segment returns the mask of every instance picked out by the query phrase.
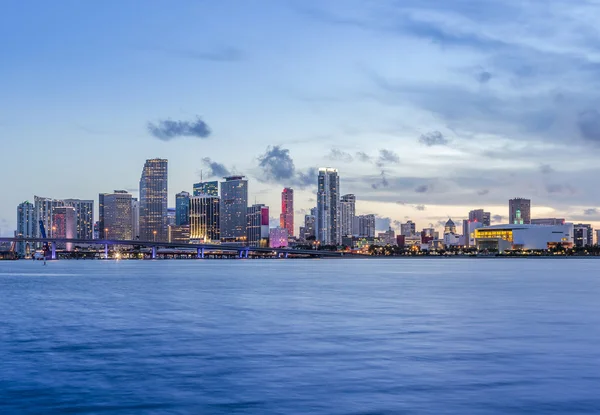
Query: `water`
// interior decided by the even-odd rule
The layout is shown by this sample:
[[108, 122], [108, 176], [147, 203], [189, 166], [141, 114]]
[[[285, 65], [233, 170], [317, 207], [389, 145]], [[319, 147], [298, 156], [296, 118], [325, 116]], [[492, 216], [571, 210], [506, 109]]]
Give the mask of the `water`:
[[599, 260], [478, 259], [359, 260], [103, 261], [57, 261], [44, 266], [39, 262], [0, 262], [0, 413], [5, 414], [411, 414], [579, 414], [600, 412], [600, 289]]

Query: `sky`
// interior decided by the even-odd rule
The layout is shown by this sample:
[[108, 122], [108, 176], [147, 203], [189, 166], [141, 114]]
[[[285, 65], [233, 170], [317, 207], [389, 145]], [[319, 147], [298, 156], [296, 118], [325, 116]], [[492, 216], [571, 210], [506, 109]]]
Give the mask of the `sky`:
[[4, 0], [0, 6], [0, 127], [2, 178], [0, 202], [0, 232], [7, 237], [16, 227], [16, 204], [39, 197], [97, 199], [99, 193], [123, 188], [137, 195], [141, 170], [146, 158], [168, 158], [170, 206], [179, 190], [191, 191], [193, 182], [230, 173], [245, 174], [250, 181], [250, 201], [268, 204], [275, 219], [280, 213], [280, 192], [285, 185], [295, 188], [296, 228], [315, 201], [317, 167], [338, 168], [342, 194], [355, 193], [358, 214], [377, 213], [379, 231], [411, 219], [421, 228], [465, 218], [471, 209], [482, 208], [491, 211], [495, 224], [507, 221], [509, 197], [531, 198], [533, 217], [559, 217], [600, 226], [600, 194], [598, 190], [600, 143], [600, 0], [581, 0], [478, 0], [176, 0], [30, 1]]

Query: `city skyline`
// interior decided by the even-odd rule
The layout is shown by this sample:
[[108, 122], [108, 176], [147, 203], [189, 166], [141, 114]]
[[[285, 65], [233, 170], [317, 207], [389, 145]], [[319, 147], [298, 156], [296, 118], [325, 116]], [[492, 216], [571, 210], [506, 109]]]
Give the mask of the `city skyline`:
[[[459, 2], [342, 2], [296, 1], [266, 2], [259, 13], [250, 4], [227, 1], [209, 3], [182, 1], [175, 6], [157, 3], [140, 8], [133, 3], [108, 1], [99, 6], [91, 4], [62, 5], [36, 1], [36, 16], [31, 16], [26, 5], [11, 2], [4, 12], [9, 17], [0, 32], [16, 41], [1, 45], [4, 65], [0, 68], [0, 134], [5, 150], [0, 158], [6, 171], [27, 170], [4, 183], [0, 214], [0, 234], [10, 237], [17, 226], [14, 207], [34, 195], [95, 200], [102, 189], [124, 189], [139, 199], [136, 183], [142, 161], [158, 156], [171, 160], [170, 188], [192, 192], [191, 183], [217, 179], [230, 174], [244, 174], [252, 183], [248, 199], [278, 207], [281, 187], [295, 188], [295, 230], [314, 203], [316, 168], [331, 164], [343, 178], [340, 194], [357, 194], [356, 214], [378, 214], [378, 231], [409, 218], [422, 226], [434, 225], [438, 230], [449, 215], [458, 223], [471, 209], [482, 208], [492, 213], [492, 223], [507, 222], [506, 200], [516, 196], [532, 199], [531, 218], [559, 217], [600, 227], [600, 196], [595, 190], [595, 157], [599, 142], [600, 108], [593, 91], [596, 81], [593, 43], [586, 36], [574, 37], [567, 33], [595, 33], [595, 25], [583, 18], [599, 10], [597, 6], [553, 1], [537, 4], [511, 1], [468, 7]], [[245, 37], [232, 32], [241, 22], [247, 22]], [[167, 34], [155, 30], [156, 24], [178, 27]], [[25, 144], [29, 150], [26, 161], [16, 156]], [[169, 192], [169, 207], [175, 207], [175, 192]], [[532, 30], [524, 34], [520, 25], [524, 20]], [[547, 33], [546, 25], [561, 28]]]

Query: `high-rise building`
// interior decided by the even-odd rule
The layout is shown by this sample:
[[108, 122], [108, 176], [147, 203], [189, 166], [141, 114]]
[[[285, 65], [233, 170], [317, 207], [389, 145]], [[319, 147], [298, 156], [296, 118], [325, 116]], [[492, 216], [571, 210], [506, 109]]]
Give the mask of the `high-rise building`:
[[242, 176], [231, 176], [225, 177], [225, 181], [221, 183], [221, 238], [226, 241], [231, 242], [245, 242], [247, 237], [246, 233], [247, 219], [246, 217], [248, 204], [248, 181]]
[[[34, 196], [35, 212], [36, 219], [43, 222], [48, 237], [54, 237], [53, 211], [55, 208], [64, 206], [64, 201], [62, 200], [54, 199], [43, 197]], [[35, 231], [35, 236], [41, 237], [41, 236], [38, 226]]]
[[415, 234], [416, 232], [416, 224], [410, 220], [400, 225], [400, 234], [404, 236], [411, 236]]
[[542, 218], [538, 219], [531, 219], [531, 224], [534, 225], [553, 226], [557, 226], [564, 225], [566, 221], [565, 220], [564, 218]]
[[98, 207], [99, 213], [99, 219], [97, 223], [98, 225], [98, 239], [104, 240], [105, 239], [105, 235], [104, 228], [105, 230], [104, 209], [104, 199], [105, 193], [100, 193], [99, 196], [99, 203]]
[[531, 217], [530, 213], [531, 209], [531, 202], [529, 199], [519, 198], [509, 199], [509, 224], [531, 224]]
[[140, 239], [144, 241], [168, 241], [168, 236], [167, 228], [168, 212], [167, 202], [168, 200], [168, 161], [165, 159], [151, 159], [146, 161], [142, 173], [140, 181]]
[[589, 224], [574, 224], [574, 246], [579, 247], [587, 247], [593, 245], [593, 227]]
[[341, 197], [340, 206], [340, 230], [341, 236], [349, 236], [354, 234], [354, 220], [356, 215], [355, 212], [356, 198], [354, 194], [346, 194]]
[[[68, 206], [60, 206], [53, 209], [52, 220], [52, 229], [54, 238], [69, 239], [76, 239], [77, 223], [77, 217], [75, 208]], [[57, 243], [57, 247], [64, 248], [68, 251], [73, 251], [73, 245], [72, 241], [67, 243]]]
[[218, 181], [210, 181], [208, 182], [201, 182], [193, 184], [193, 196], [199, 196], [204, 194], [212, 196], [219, 196], [219, 190]]
[[76, 213], [76, 239], [82, 239], [89, 240], [93, 239], [94, 211], [94, 200], [66, 199], [64, 201], [65, 206], [70, 206], [74, 208]]
[[203, 194], [199, 196], [194, 196], [190, 198], [190, 241], [206, 243], [215, 242], [219, 242], [221, 238], [220, 225], [220, 197]]
[[186, 243], [186, 244], [190, 242], [190, 225], [176, 225], [172, 226], [168, 226], [168, 242], [171, 243]]
[[304, 234], [303, 236], [304, 240], [307, 240], [316, 238], [316, 216], [312, 215], [305, 215], [304, 222]]
[[374, 214], [368, 214], [366, 215], [360, 215], [356, 217], [358, 225], [358, 236], [361, 237], [371, 238], [375, 237], [376, 229], [376, 219]]
[[340, 216], [339, 205], [339, 178], [337, 169], [329, 168], [320, 168], [318, 175], [317, 206], [317, 239], [324, 245], [337, 245], [341, 244], [341, 237], [339, 223]]
[[482, 223], [486, 227], [491, 225], [491, 213], [489, 212], [485, 212], [484, 209], [476, 209], [478, 210], [473, 210], [469, 212], [469, 218], [468, 220], [472, 222], [478, 222]]
[[132, 235], [134, 240], [140, 240], [140, 203], [137, 198], [132, 198]]
[[184, 225], [189, 225], [189, 215], [190, 195], [188, 192], [182, 191], [176, 195], [176, 216], [175, 225], [179, 226]]
[[123, 190], [116, 190], [112, 193], [107, 193], [103, 194], [103, 212], [104, 216], [103, 223], [104, 223], [103, 234], [105, 239], [116, 240], [134, 240], [133, 228], [132, 195]]
[[[38, 221], [37, 223], [36, 212], [34, 204], [28, 201], [26, 201], [18, 205], [17, 210], [17, 228], [16, 237], [25, 237], [29, 238], [37, 236]], [[30, 255], [32, 248], [28, 242], [19, 242], [16, 247], [17, 253], [22, 256]]]
[[266, 246], [266, 242], [269, 235], [269, 208], [262, 204], [256, 204], [248, 207], [247, 220], [247, 241], [248, 245], [253, 247]]
[[293, 189], [289, 188], [284, 188], [281, 195], [281, 208], [280, 223], [280, 227], [288, 230], [288, 235], [293, 237], [294, 233], [294, 194]]

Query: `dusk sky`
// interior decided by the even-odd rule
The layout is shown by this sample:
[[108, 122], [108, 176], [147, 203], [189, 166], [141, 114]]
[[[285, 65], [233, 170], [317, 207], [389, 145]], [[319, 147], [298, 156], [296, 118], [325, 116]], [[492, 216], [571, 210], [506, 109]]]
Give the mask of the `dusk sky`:
[[205, 180], [232, 172], [249, 176], [251, 201], [270, 205], [272, 217], [279, 217], [281, 188], [291, 185], [296, 191], [296, 229], [306, 211], [315, 204], [316, 167], [339, 168], [341, 193], [355, 193], [358, 214], [375, 213], [381, 217], [378, 228], [412, 219], [419, 229], [452, 217], [457, 222], [475, 208], [490, 210], [496, 224], [507, 220], [509, 197], [531, 198], [533, 217], [564, 217], [573, 222], [600, 224], [600, 193], [598, 189], [600, 142], [600, 2], [596, 0], [505, 1], [433, 0], [345, 0], [41, 1], [3, 0], [0, 5], [0, 121], [2, 179], [0, 230], [7, 237], [16, 228], [16, 205], [35, 196], [94, 199], [97, 205], [98, 193], [124, 188], [137, 196], [139, 178], [146, 158], [168, 158], [170, 205], [174, 206], [174, 193], [191, 190], [202, 169]]

